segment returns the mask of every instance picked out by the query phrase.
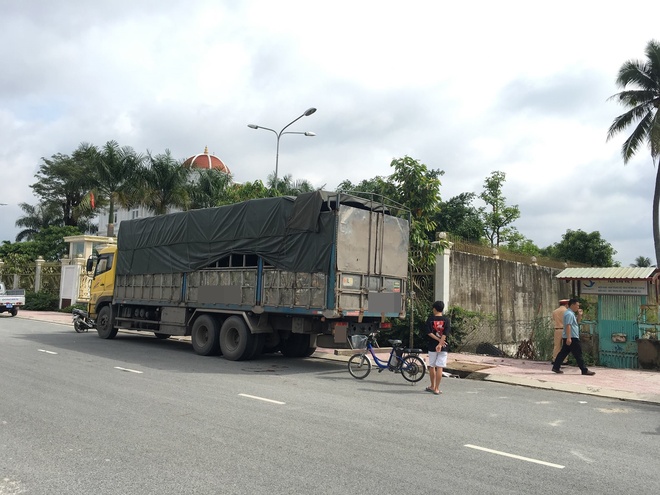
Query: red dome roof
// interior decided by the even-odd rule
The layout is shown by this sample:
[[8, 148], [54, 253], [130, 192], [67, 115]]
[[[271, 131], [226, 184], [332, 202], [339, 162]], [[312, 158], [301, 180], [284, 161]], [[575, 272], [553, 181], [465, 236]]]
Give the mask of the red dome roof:
[[204, 153], [192, 156], [184, 161], [183, 166], [188, 168], [192, 167], [202, 169], [217, 169], [229, 174], [231, 173], [228, 167], [224, 163], [224, 162], [215, 155], [209, 154], [208, 147], [205, 147]]

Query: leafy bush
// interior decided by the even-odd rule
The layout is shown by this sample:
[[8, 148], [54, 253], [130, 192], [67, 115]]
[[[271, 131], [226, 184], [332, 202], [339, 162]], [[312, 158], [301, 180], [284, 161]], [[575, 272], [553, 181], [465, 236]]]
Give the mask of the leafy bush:
[[[425, 353], [426, 349], [426, 343], [425, 324], [426, 320], [431, 313], [431, 303], [416, 301], [413, 314], [413, 339], [412, 348], [421, 348]], [[388, 339], [400, 339], [407, 347], [410, 343], [410, 303], [409, 299], [406, 309], [407, 317], [403, 319], [396, 318], [392, 320], [392, 329], [385, 331], [381, 331], [378, 336], [379, 345], [384, 346], [389, 346]]]
[[455, 352], [460, 352], [467, 344], [474, 343], [475, 338], [478, 339], [483, 328], [493, 325], [495, 321], [494, 315], [490, 315], [478, 312], [469, 311], [457, 306], [451, 306], [446, 314], [450, 317], [451, 322], [452, 334], [449, 339], [449, 350]]
[[[449, 352], [460, 352], [466, 343], [484, 327], [493, 324], [494, 316], [482, 313], [464, 310], [456, 305], [445, 309], [444, 315], [450, 319], [452, 332], [448, 340]], [[421, 348], [426, 352], [426, 338], [425, 325], [427, 318], [432, 314], [432, 303], [417, 301], [415, 308], [413, 322], [413, 347]], [[387, 339], [401, 339], [407, 346], [410, 339], [410, 319], [403, 320], [397, 319], [392, 320], [392, 330], [385, 332], [381, 332], [378, 339], [380, 345], [387, 346]], [[408, 315], [410, 310], [408, 306]]]
[[533, 336], [532, 337], [533, 346], [536, 353], [536, 359], [544, 361], [551, 359], [554, 345], [554, 329], [549, 318], [547, 317], [540, 317], [536, 316], [532, 321]]
[[26, 291], [26, 302], [23, 309], [37, 311], [56, 311], [58, 308], [58, 296], [48, 292], [42, 291], [38, 292]]

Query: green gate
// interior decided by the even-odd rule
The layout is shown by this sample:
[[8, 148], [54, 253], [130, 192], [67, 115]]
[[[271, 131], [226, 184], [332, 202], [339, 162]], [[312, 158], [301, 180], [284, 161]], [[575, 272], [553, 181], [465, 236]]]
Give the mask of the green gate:
[[639, 329], [638, 318], [640, 306], [646, 304], [646, 296], [612, 295], [598, 295], [598, 314], [599, 360], [601, 365], [613, 368], [626, 369], [638, 369], [638, 352], [636, 340], [639, 336]]

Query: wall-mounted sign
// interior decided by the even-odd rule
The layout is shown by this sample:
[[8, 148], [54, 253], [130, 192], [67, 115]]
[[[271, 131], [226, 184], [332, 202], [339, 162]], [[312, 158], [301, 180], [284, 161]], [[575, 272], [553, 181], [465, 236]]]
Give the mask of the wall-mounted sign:
[[580, 280], [580, 292], [583, 294], [595, 294], [618, 295], [648, 295], [648, 281], [600, 280]]

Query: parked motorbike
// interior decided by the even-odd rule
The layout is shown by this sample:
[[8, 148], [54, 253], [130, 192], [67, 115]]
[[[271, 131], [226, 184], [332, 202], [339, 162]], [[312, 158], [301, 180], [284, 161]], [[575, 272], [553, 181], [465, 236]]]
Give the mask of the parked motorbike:
[[87, 312], [79, 309], [72, 309], [73, 324], [74, 328], [77, 333], [82, 333], [95, 328], [95, 324], [94, 320], [90, 319]]

